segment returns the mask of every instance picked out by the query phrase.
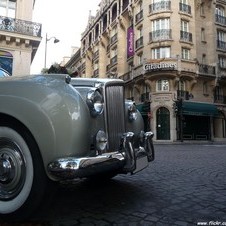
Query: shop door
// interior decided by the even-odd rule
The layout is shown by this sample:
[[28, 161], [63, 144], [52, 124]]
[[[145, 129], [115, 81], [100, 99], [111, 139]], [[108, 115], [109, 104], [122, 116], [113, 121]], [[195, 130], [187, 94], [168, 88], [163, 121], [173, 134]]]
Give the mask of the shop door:
[[157, 122], [157, 129], [156, 127], [157, 135], [157, 140], [170, 140], [170, 113], [168, 109], [164, 107], [162, 107], [158, 109], [156, 114]]

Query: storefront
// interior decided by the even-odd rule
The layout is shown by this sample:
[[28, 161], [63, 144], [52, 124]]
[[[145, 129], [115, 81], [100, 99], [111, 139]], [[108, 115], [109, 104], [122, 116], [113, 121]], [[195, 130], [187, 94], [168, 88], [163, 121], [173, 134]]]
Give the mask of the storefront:
[[216, 106], [213, 104], [206, 103], [190, 102], [185, 102], [187, 101], [180, 102], [179, 100], [178, 105], [177, 120], [177, 139], [180, 140], [212, 140], [213, 138], [213, 119], [219, 117], [219, 113]]

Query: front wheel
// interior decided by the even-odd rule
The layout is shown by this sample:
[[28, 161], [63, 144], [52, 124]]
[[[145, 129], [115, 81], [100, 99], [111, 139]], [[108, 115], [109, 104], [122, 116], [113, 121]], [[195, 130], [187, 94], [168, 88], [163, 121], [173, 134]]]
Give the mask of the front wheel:
[[19, 220], [27, 217], [40, 202], [41, 198], [44, 194], [47, 178], [45, 174], [40, 154], [36, 144], [29, 133], [22, 129], [5, 126], [0, 126], [0, 219], [10, 219]]

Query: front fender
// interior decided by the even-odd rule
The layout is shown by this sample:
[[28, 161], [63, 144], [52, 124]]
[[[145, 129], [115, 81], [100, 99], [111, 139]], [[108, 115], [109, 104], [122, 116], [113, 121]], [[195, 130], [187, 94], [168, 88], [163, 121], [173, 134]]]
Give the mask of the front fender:
[[39, 102], [22, 97], [10, 96], [0, 96], [0, 104], [1, 108], [0, 113], [13, 117], [26, 126], [33, 136], [39, 148], [46, 169], [48, 163], [59, 157], [76, 156], [80, 157], [86, 155], [90, 147], [89, 140], [89, 114], [87, 106], [86, 106], [78, 93], [73, 93], [74, 95], [63, 96], [53, 91]]

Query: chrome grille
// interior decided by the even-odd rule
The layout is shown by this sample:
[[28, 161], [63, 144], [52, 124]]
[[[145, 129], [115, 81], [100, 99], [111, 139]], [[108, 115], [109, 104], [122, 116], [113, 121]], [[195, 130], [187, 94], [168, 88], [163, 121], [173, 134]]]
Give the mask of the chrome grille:
[[106, 128], [108, 135], [109, 147], [109, 151], [115, 150], [119, 149], [121, 136], [125, 131], [125, 113], [124, 107], [125, 109], [124, 95], [124, 91], [123, 86], [117, 85], [107, 85], [105, 89], [105, 97], [106, 109], [105, 114], [106, 124]]

